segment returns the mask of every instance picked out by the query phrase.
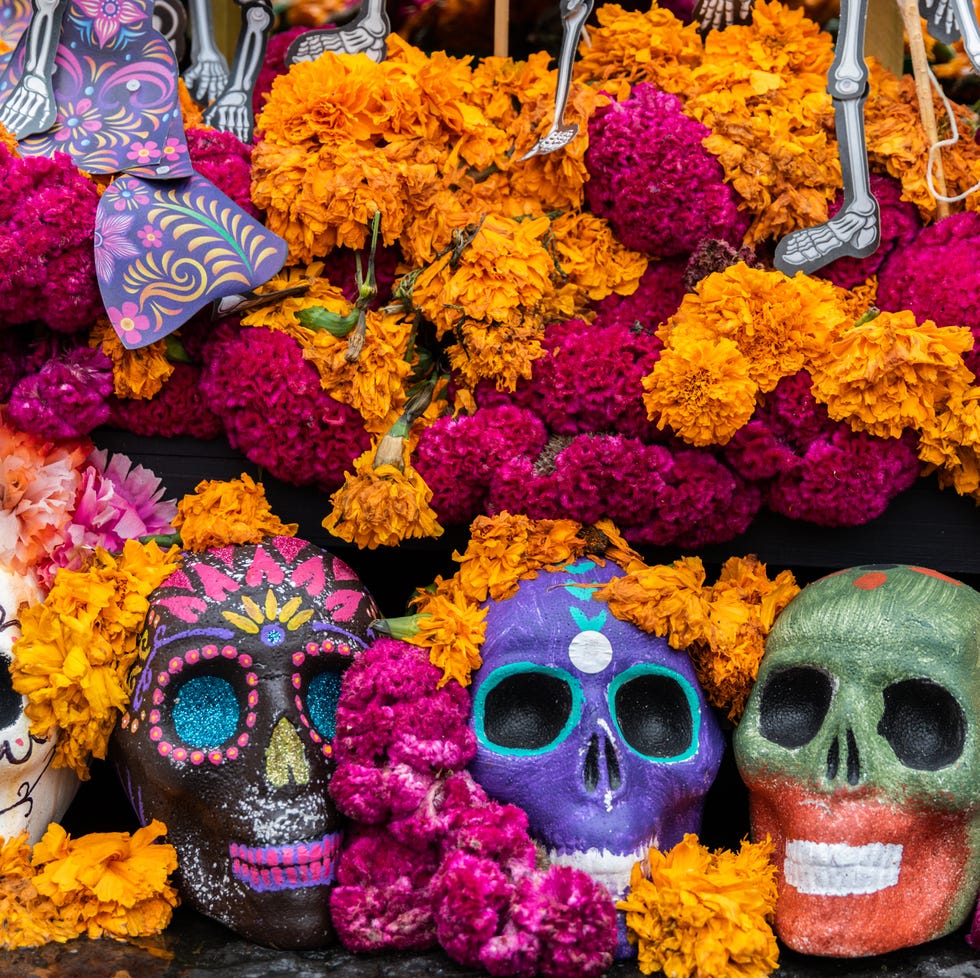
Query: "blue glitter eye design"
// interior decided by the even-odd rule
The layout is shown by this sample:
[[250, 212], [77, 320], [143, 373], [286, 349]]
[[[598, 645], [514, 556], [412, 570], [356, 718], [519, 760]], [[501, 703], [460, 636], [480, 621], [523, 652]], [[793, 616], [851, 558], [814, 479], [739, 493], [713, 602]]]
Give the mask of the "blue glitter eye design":
[[234, 688], [227, 680], [215, 675], [204, 675], [190, 679], [181, 686], [175, 698], [172, 715], [177, 735], [187, 745], [198, 748], [211, 748], [220, 746], [235, 734], [240, 716], [240, 708]]
[[336, 712], [341, 689], [342, 674], [335, 670], [326, 670], [313, 677], [308, 686], [306, 698], [307, 714], [315, 730], [326, 740], [331, 740], [335, 734]]

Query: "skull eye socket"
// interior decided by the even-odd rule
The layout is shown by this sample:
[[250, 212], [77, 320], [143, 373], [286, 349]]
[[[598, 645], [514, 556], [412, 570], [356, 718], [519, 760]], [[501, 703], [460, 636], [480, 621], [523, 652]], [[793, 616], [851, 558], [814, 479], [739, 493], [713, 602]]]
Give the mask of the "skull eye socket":
[[474, 725], [479, 741], [496, 752], [515, 755], [527, 755], [543, 753], [556, 747], [567, 737], [580, 718], [583, 698], [579, 684], [566, 670], [527, 663], [516, 663], [496, 669], [481, 686], [474, 697], [473, 712]]
[[326, 740], [331, 740], [335, 734], [336, 724], [336, 712], [340, 694], [342, 673], [333, 669], [327, 669], [315, 675], [308, 684], [306, 696], [306, 712], [315, 730]]
[[699, 716], [697, 698], [689, 682], [679, 674], [656, 665], [644, 664], [628, 669], [615, 679], [609, 691], [611, 713], [617, 728], [625, 743], [636, 753], [645, 758], [661, 761], [676, 761], [689, 758], [697, 751]]
[[963, 709], [950, 692], [940, 685], [928, 679], [911, 679], [892, 684], [883, 690], [884, 712], [878, 726], [878, 733], [886, 739], [900, 762], [907, 767], [919, 770], [938, 770], [956, 761], [962, 753], [965, 744], [967, 727]]
[[178, 737], [189, 746], [202, 749], [219, 747], [235, 734], [239, 721], [241, 711], [236, 693], [230, 682], [222, 677], [208, 674], [190, 678], [181, 685], [174, 698], [172, 714], [175, 731]]
[[759, 725], [762, 736], [773, 743], [788, 749], [795, 749], [810, 743], [820, 730], [830, 707], [834, 691], [833, 680], [828, 674], [816, 668], [799, 666], [774, 671], [767, 679], [761, 693], [759, 707]]

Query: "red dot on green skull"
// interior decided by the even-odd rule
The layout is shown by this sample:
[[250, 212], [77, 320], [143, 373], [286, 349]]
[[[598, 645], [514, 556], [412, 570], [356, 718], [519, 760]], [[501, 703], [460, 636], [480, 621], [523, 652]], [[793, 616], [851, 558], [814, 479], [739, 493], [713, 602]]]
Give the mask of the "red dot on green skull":
[[873, 590], [883, 585], [887, 580], [887, 575], [880, 571], [872, 571], [863, 574], [854, 580], [854, 586], [867, 591]]

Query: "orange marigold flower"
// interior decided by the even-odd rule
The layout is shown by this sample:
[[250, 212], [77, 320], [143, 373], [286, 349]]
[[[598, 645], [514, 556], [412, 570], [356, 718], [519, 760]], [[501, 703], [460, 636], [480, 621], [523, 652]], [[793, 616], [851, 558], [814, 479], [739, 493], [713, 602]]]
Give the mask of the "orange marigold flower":
[[430, 649], [430, 661], [443, 671], [440, 687], [453, 678], [465, 687], [470, 684], [472, 671], [478, 669], [482, 663], [480, 651], [485, 635], [487, 608], [464, 600], [454, 601], [448, 594], [436, 593], [427, 597], [417, 618], [418, 631], [412, 642]]
[[753, 6], [752, 23], [708, 33], [702, 63], [694, 69], [685, 111], [712, 131], [703, 144], [720, 161], [728, 181], [737, 190], [755, 216], [744, 240], [750, 244], [828, 219], [828, 204], [841, 184], [840, 164], [833, 132], [833, 111], [825, 80], [833, 57], [832, 39], [802, 12], [778, 2], [758, 1]]
[[[897, 178], [902, 183], [902, 198], [915, 203], [924, 221], [934, 220], [937, 214], [937, 203], [927, 183], [930, 142], [922, 124], [914, 78], [909, 74], [900, 79], [869, 58], [871, 74], [864, 112], [867, 148], [871, 164]], [[946, 196], [957, 196], [970, 190], [980, 183], [980, 147], [970, 135], [977, 129], [977, 114], [967, 106], [949, 102], [949, 108], [956, 120], [960, 138], [955, 144], [943, 147], [939, 153]], [[934, 92], [933, 97], [934, 109], [943, 140], [952, 136], [947, 119], [947, 107]], [[967, 209], [977, 209], [980, 205], [980, 194], [974, 193], [967, 198]], [[933, 178], [938, 188], [938, 179], [934, 171]]]
[[612, 84], [650, 82], [660, 90], [682, 95], [690, 88], [692, 70], [701, 63], [703, 55], [702, 41], [695, 24], [683, 24], [670, 10], [654, 5], [647, 11], [626, 11], [618, 4], [608, 3], [596, 9], [597, 28], [590, 28], [588, 42], [583, 41], [575, 67], [575, 78], [608, 90]]
[[377, 446], [373, 446], [354, 461], [354, 473], [345, 473], [345, 484], [331, 496], [332, 511], [321, 523], [328, 532], [361, 548], [374, 549], [380, 546], [395, 546], [405, 539], [440, 537], [443, 531], [430, 504], [432, 493], [420, 475], [408, 462], [409, 446], [405, 441], [401, 465], [385, 462], [376, 466]]
[[727, 443], [735, 432], [748, 422], [754, 411], [757, 386], [750, 376], [750, 364], [733, 341], [705, 331], [680, 331], [671, 338], [670, 346], [664, 348], [652, 372], [642, 379], [644, 390], [643, 398], [649, 416], [662, 429], [667, 427], [695, 447]]
[[174, 371], [174, 365], [167, 359], [166, 340], [159, 340], [139, 349], [131, 350], [125, 348], [107, 318], [101, 318], [92, 329], [89, 339], [89, 347], [99, 347], [112, 362], [114, 393], [117, 397], [133, 399], [150, 399], [159, 392]]
[[719, 978], [723, 976], [762, 978], [778, 966], [778, 946], [770, 924], [776, 905], [776, 869], [770, 858], [775, 848], [769, 839], [753, 844], [744, 840], [738, 853], [726, 850], [713, 852], [698, 844], [697, 837], [689, 834], [666, 854], [652, 847], [646, 859], [634, 865], [628, 896], [616, 906], [625, 912], [628, 938], [638, 947], [638, 966], [645, 975], [661, 971], [673, 978]]
[[646, 632], [667, 638], [671, 647], [677, 649], [686, 648], [703, 637], [708, 611], [704, 567], [699, 557], [689, 557], [678, 560], [669, 565], [642, 567], [612, 580], [594, 594], [594, 599], [607, 602], [613, 615], [622, 620], [630, 622]]
[[863, 430], [880, 437], [899, 437], [907, 427], [916, 430], [930, 425], [939, 405], [950, 397], [966, 391], [972, 384], [973, 376], [962, 360], [962, 354], [972, 348], [973, 338], [967, 327], [939, 327], [930, 319], [918, 324], [912, 311], [897, 312], [882, 312], [873, 318], [841, 330], [822, 356], [810, 366], [815, 397], [827, 405], [829, 416], [835, 420], [846, 420], [854, 430]]
[[955, 393], [947, 399], [934, 418], [927, 419], [921, 428], [918, 446], [919, 457], [926, 465], [925, 474], [938, 473], [938, 483], [944, 488], [952, 486], [960, 495], [969, 495], [980, 501], [980, 387], [972, 386], [965, 391]]
[[238, 480], [203, 480], [177, 504], [177, 515], [172, 525], [178, 530], [185, 550], [200, 551], [212, 547], [258, 543], [268, 536], [295, 536], [299, 524], [284, 524], [272, 512], [266, 497], [264, 486], [256, 482], [246, 472]]
[[107, 935], [120, 938], [143, 936], [157, 933], [168, 924], [177, 901], [177, 892], [167, 881], [177, 865], [176, 852], [172, 845], [154, 842], [167, 831], [163, 822], [155, 820], [131, 835], [123, 832], [94, 833], [72, 840], [60, 825], [53, 822], [33, 850], [32, 863], [36, 871], [33, 882], [39, 893], [57, 905], [62, 919], [73, 924], [77, 933], [97, 938]]
[[61, 731], [55, 751], [54, 765], [72, 767], [83, 781], [88, 778], [89, 757], [105, 758], [110, 733], [130, 697], [129, 677], [138, 659], [137, 636], [149, 608], [148, 595], [176, 569], [180, 560], [177, 546], [165, 552], [156, 544], [127, 540], [122, 555], [115, 556], [97, 548], [87, 569], [80, 571], [60, 569], [44, 602], [26, 608], [21, 615], [21, 636], [16, 643], [10, 671], [13, 688], [27, 698], [25, 709], [35, 736], [49, 736], [55, 728]]

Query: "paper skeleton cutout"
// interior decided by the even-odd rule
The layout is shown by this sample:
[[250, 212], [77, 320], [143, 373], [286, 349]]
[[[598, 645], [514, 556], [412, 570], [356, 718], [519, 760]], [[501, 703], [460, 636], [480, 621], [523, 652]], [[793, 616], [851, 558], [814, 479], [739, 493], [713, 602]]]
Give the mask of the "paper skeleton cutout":
[[262, 226], [192, 168], [187, 149], [177, 90], [177, 67], [172, 48], [152, 24], [153, 0], [33, 0], [32, 15], [0, 77], [0, 122], [19, 139], [19, 150], [25, 157], [68, 152], [79, 168], [94, 174], [119, 174], [99, 200], [94, 239], [97, 278], [110, 321], [126, 348], [142, 347], [172, 332], [210, 302], [249, 292], [278, 272], [286, 258], [286, 243]]

